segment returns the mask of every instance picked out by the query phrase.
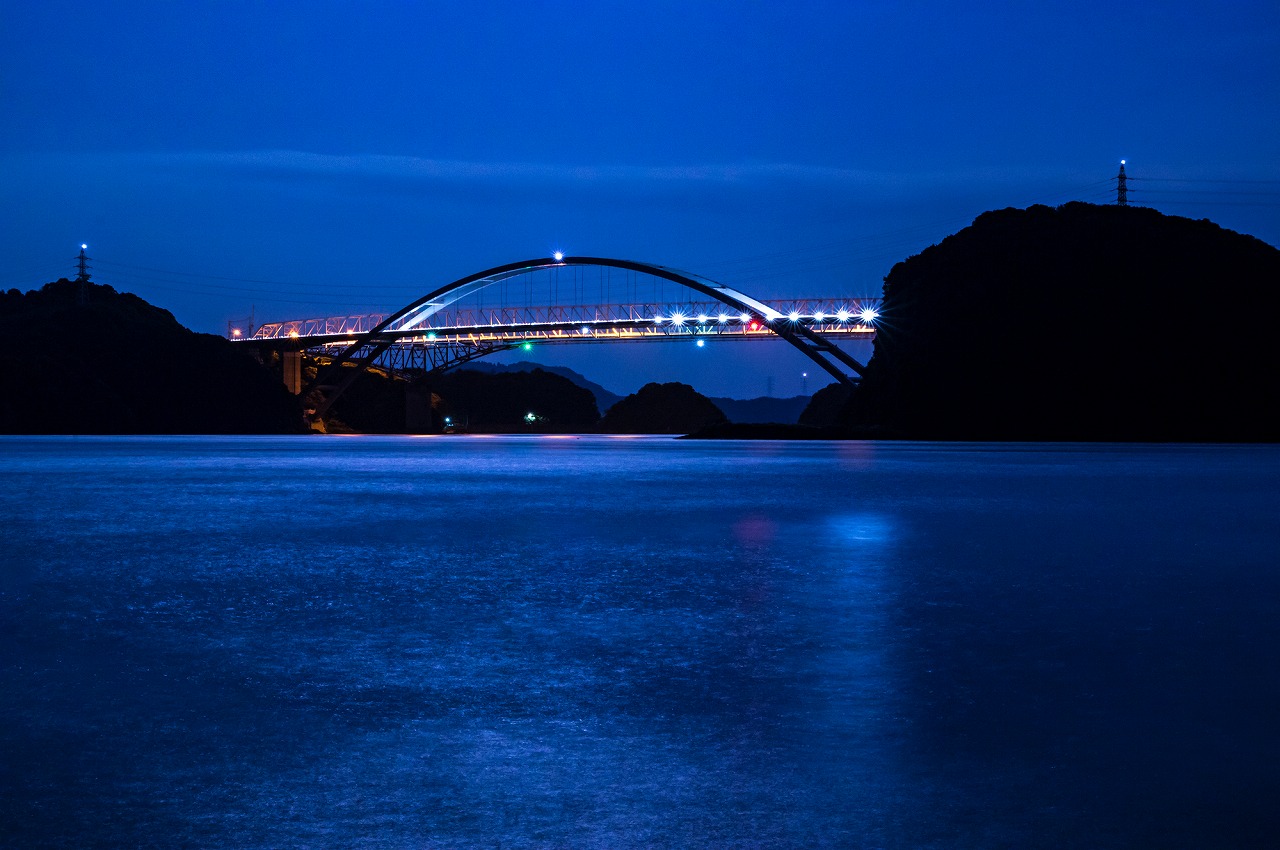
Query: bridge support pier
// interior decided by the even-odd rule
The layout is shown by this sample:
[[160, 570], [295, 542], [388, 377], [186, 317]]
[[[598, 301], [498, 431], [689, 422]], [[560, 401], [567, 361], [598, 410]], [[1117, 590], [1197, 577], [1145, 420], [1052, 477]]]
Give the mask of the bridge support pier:
[[292, 394], [299, 395], [302, 391], [302, 351], [286, 351], [281, 354], [283, 373], [283, 380], [286, 387]]

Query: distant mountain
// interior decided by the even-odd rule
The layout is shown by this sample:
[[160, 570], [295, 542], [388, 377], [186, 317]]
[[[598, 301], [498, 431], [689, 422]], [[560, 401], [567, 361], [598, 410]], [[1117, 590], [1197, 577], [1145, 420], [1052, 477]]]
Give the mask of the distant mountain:
[[730, 422], [742, 424], [761, 424], [766, 423], [793, 424], [797, 422], [802, 412], [810, 402], [810, 396], [795, 396], [788, 398], [760, 397], [748, 400], [714, 397], [710, 399], [725, 415]]

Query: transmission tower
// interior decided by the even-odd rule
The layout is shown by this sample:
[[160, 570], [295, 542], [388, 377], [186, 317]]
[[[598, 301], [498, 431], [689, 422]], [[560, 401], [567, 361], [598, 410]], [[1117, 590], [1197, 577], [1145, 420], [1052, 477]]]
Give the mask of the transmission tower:
[[81, 249], [76, 259], [77, 261], [78, 273], [76, 278], [77, 288], [77, 303], [82, 306], [87, 304], [88, 300], [88, 286], [90, 278], [89, 267], [87, 264], [90, 259], [86, 254], [87, 244], [82, 244]]
[[1120, 206], [1127, 206], [1127, 180], [1125, 170], [1125, 160], [1121, 160], [1119, 171], [1117, 177], [1117, 198], [1116, 203]]

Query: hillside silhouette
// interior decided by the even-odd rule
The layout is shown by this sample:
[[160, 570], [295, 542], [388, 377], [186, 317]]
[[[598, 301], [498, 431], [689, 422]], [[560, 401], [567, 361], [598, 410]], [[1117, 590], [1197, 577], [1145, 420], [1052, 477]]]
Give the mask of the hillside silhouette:
[[[431, 378], [430, 387], [440, 397], [439, 416], [450, 416], [455, 423], [464, 423], [471, 430], [519, 430], [580, 431], [593, 429], [600, 418], [595, 396], [566, 377], [537, 368], [527, 372], [483, 372], [463, 369]], [[533, 413], [532, 422], [526, 420]]]
[[546, 365], [524, 360], [507, 364], [481, 360], [469, 362], [462, 371], [489, 373], [515, 373], [539, 370], [567, 378], [577, 385], [590, 390], [595, 398], [598, 410], [604, 412], [624, 396], [613, 392], [576, 371], [562, 366]]
[[605, 433], [685, 434], [728, 422], [725, 415], [714, 403], [687, 384], [673, 382], [664, 384], [648, 383], [638, 391], [615, 404], [600, 422], [600, 430]]
[[879, 428], [884, 435], [920, 439], [1207, 441], [1272, 441], [1280, 439], [1280, 415], [1272, 398], [1280, 361], [1274, 326], [1280, 306], [1280, 251], [1256, 239], [1201, 221], [1164, 215], [1151, 209], [1071, 203], [1055, 209], [1043, 206], [985, 213], [967, 228], [895, 266], [886, 278], [880, 328], [865, 380], [840, 416], [846, 426]]
[[302, 415], [297, 399], [286, 390], [281, 381], [245, 352], [219, 336], [195, 333], [180, 325], [169, 312], [106, 285], [86, 284], [87, 303], [79, 303], [77, 282], [62, 279], [25, 294], [14, 289], [0, 295], [0, 331], [6, 342], [0, 358], [0, 432], [66, 434], [289, 433], [302, 431]]
[[[709, 397], [732, 423], [795, 423], [810, 402], [810, 397], [802, 395], [784, 398], [760, 397], [749, 399], [739, 399], [723, 397]], [[466, 370], [491, 373], [506, 372], [527, 372], [537, 369], [566, 377], [574, 383], [591, 391], [595, 397], [599, 411], [605, 413], [625, 396], [610, 391], [580, 373], [566, 367], [544, 365], [528, 361], [505, 364], [480, 361], [474, 361], [465, 366]]]

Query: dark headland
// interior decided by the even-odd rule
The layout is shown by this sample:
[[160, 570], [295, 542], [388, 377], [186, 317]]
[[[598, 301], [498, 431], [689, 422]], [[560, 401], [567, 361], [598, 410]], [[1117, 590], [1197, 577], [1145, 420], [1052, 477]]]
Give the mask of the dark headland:
[[0, 295], [0, 333], [6, 341], [0, 359], [0, 434], [70, 434], [295, 433], [302, 430], [301, 407], [280, 381], [243, 350], [221, 337], [186, 330], [169, 312], [108, 286], [62, 280], [24, 294], [14, 289]]
[[[827, 423], [826, 436], [953, 440], [1272, 441], [1280, 440], [1280, 408], [1274, 400], [1280, 367], [1280, 251], [1264, 242], [1203, 221], [1165, 215], [1152, 209], [1072, 203], [1054, 209], [1046, 206], [986, 212], [965, 229], [893, 267], [886, 279], [878, 336], [865, 379]], [[750, 430], [729, 426], [707, 436], [752, 437]], [[772, 436], [785, 438], [792, 429], [776, 429]]]

